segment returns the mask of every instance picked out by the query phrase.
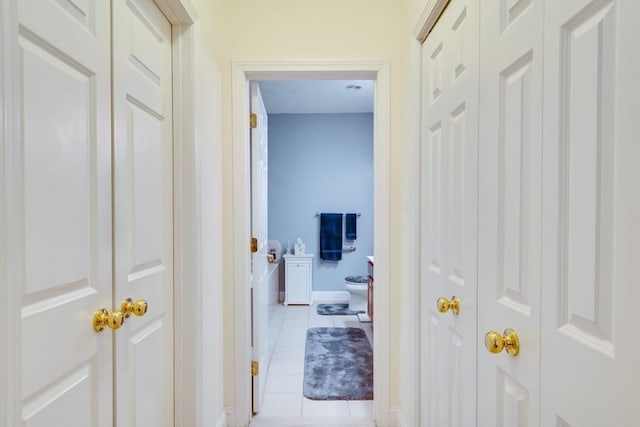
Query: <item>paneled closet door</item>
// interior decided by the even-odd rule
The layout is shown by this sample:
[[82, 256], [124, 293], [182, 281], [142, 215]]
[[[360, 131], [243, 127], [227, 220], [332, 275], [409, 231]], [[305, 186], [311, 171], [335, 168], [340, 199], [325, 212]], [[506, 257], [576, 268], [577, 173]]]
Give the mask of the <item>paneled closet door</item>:
[[171, 26], [154, 3], [147, 0], [116, 1], [112, 3], [113, 15], [114, 188], [114, 269], [115, 273], [114, 304], [119, 307], [121, 299], [146, 300], [149, 311], [142, 316], [130, 315], [116, 335], [116, 414], [118, 427], [160, 427], [173, 425], [173, 273], [172, 128]]
[[640, 417], [640, 369], [637, 364], [640, 351], [638, 304], [640, 297], [639, 277], [640, 217], [640, 153], [638, 112], [640, 108], [640, 58], [638, 54], [640, 2], [627, 0], [609, 1], [548, 1], [545, 7], [544, 110], [544, 153], [542, 295], [543, 309], [542, 336], [542, 425], [563, 427], [636, 426]]
[[9, 250], [4, 254], [9, 300], [2, 300], [2, 310], [8, 314], [10, 335], [8, 348], [1, 349], [10, 369], [4, 407], [11, 408], [7, 425], [112, 427], [112, 332], [108, 329], [96, 333], [92, 325], [93, 312], [100, 307], [111, 309], [112, 286], [111, 265], [111, 143], [110, 120], [110, 12], [108, 2], [22, 0], [5, 4], [4, 10], [18, 13], [4, 17], [2, 30], [6, 55], [11, 55], [10, 65], [17, 64], [10, 85], [3, 82], [6, 93], [15, 88], [20, 97], [7, 106], [5, 120], [18, 115], [19, 131], [3, 142], [7, 162], [3, 166], [1, 184], [4, 188], [3, 218], [7, 226], [3, 238]]
[[[481, 14], [480, 37], [480, 88], [479, 218], [478, 277], [478, 388], [478, 425], [513, 427], [538, 426], [540, 402], [540, 297], [542, 128], [543, 4], [541, 0], [529, 1], [480, 1]], [[489, 353], [484, 341], [485, 334], [491, 331], [498, 332], [502, 337], [506, 328], [512, 328], [519, 337], [521, 349], [515, 358], [504, 350], [498, 354]]]
[[[173, 263], [171, 27], [152, 1], [24, 1], [12, 3], [2, 10], [17, 13], [4, 19], [13, 29], [2, 27], [3, 37], [17, 66], [7, 74], [20, 97], [6, 109], [20, 118], [15, 137], [3, 140], [6, 169], [2, 168], [3, 238], [11, 251], [4, 252], [3, 273], [10, 298], [1, 302], [9, 320], [8, 363], [2, 363], [3, 377], [8, 379], [2, 408], [12, 408], [6, 417], [8, 425], [43, 426], [173, 426]], [[101, 307], [113, 312], [121, 308], [120, 300], [129, 297], [148, 300], [149, 312], [142, 317], [131, 316], [119, 330], [94, 330], [94, 312]]]
[[[431, 427], [476, 425], [476, 306], [477, 206], [478, 94], [478, 2], [461, 0], [450, 3], [423, 46], [423, 95], [421, 179], [422, 202], [421, 299], [421, 425]], [[453, 302], [454, 298], [459, 302], [459, 313], [451, 305], [446, 313], [438, 311], [438, 301], [441, 297]], [[442, 299], [442, 310], [448, 307]]]

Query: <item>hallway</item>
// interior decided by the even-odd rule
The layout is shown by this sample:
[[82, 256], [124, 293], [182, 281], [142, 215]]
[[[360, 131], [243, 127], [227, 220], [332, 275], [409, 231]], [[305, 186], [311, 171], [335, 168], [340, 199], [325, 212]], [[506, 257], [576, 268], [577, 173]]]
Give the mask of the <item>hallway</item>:
[[269, 331], [271, 340], [274, 344], [272, 359], [268, 368], [262, 408], [259, 414], [253, 420], [252, 425], [263, 426], [288, 425], [333, 425], [368, 426], [373, 425], [373, 401], [316, 401], [305, 398], [302, 393], [305, 349], [306, 329], [314, 327], [356, 327], [364, 329], [369, 341], [373, 339], [371, 324], [360, 323], [355, 316], [321, 316], [316, 313], [316, 305], [309, 306], [286, 306], [279, 304], [271, 307], [270, 323], [275, 326]]

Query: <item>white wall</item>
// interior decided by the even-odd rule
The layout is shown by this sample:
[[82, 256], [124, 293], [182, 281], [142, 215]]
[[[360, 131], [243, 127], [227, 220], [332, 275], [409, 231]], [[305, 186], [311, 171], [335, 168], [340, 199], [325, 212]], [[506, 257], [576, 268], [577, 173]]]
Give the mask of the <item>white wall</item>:
[[421, 3], [401, 0], [347, 0], [337, 1], [315, 0], [296, 1], [278, 0], [221, 0], [214, 2], [212, 36], [221, 42], [215, 48], [222, 79], [222, 133], [224, 278], [224, 402], [231, 409], [235, 404], [235, 343], [233, 330], [234, 320], [233, 233], [232, 130], [231, 65], [233, 61], [364, 61], [389, 60], [391, 65], [391, 123], [390, 180], [388, 187], [390, 198], [390, 272], [392, 285], [390, 307], [391, 318], [390, 331], [390, 389], [391, 403], [402, 415], [408, 425], [417, 425], [417, 321], [417, 256], [418, 216], [416, 147], [417, 143], [415, 97], [418, 90], [412, 78], [411, 33], [422, 9]]
[[[313, 292], [345, 292], [344, 277], [356, 275], [367, 276], [367, 256], [373, 254], [373, 115], [369, 113], [344, 113], [340, 114], [269, 114], [269, 156], [268, 225], [269, 239], [279, 240], [284, 248], [300, 237], [306, 245], [306, 253], [313, 253]], [[353, 241], [343, 239], [343, 246], [356, 245], [356, 251], [344, 251], [341, 261], [323, 261], [319, 255], [320, 218], [314, 215], [318, 212], [361, 213], [357, 220], [357, 239]]]
[[202, 203], [201, 207], [202, 297], [200, 305], [202, 309], [202, 330], [200, 336], [202, 340], [202, 401], [199, 410], [202, 414], [204, 426], [209, 425], [204, 420], [217, 420], [224, 412], [223, 394], [221, 386], [223, 379], [223, 355], [220, 350], [223, 344], [222, 337], [222, 286], [223, 282], [222, 271], [222, 214], [221, 205], [222, 199], [220, 117], [220, 83], [218, 71], [210, 60], [205, 61], [201, 60], [199, 72], [200, 76], [197, 93], [207, 94], [199, 99], [203, 104], [198, 119], [202, 125], [202, 133], [196, 136], [200, 150], [199, 155], [201, 162], [201, 184], [200, 191]]

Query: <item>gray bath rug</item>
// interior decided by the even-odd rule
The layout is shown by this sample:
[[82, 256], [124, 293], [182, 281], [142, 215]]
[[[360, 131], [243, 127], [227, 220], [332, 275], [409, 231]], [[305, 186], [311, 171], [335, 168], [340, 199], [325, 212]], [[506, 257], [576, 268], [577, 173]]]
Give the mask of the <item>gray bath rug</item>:
[[316, 310], [318, 315], [356, 315], [359, 313], [363, 313], [366, 312], [361, 310], [355, 311], [349, 309], [348, 304], [340, 303], [332, 303], [330, 304], [318, 304]]
[[363, 329], [357, 328], [348, 328], [321, 327], [308, 329], [306, 341], [303, 395], [311, 400], [373, 400], [373, 351]]

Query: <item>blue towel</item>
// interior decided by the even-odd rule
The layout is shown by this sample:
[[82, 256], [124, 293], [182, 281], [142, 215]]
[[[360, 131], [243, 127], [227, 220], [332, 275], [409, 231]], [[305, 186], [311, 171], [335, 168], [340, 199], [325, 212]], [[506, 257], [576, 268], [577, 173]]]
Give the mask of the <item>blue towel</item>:
[[329, 261], [339, 261], [342, 257], [342, 228], [343, 214], [339, 213], [322, 213], [320, 216], [320, 255], [321, 259]]
[[346, 213], [345, 216], [345, 240], [357, 240], [357, 214], [353, 213]]

